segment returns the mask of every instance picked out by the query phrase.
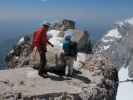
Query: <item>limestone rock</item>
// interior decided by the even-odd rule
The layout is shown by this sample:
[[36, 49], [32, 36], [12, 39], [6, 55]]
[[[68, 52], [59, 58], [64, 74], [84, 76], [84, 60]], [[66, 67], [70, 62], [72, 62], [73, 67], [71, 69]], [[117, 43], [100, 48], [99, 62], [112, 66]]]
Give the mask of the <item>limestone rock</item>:
[[[55, 74], [51, 73], [49, 73], [49, 77], [45, 79], [39, 76], [37, 70], [35, 70], [27, 66], [26, 68], [21, 68], [15, 69], [10, 70], [0, 71], [0, 98], [2, 98], [2, 100], [20, 100], [18, 99], [25, 100], [34, 100], [32, 99], [39, 100], [44, 100], [42, 99], [51, 100], [99, 100], [115, 100], [116, 95], [117, 91], [118, 83], [117, 71], [112, 64], [112, 66], [111, 66], [106, 63], [106, 65], [104, 62], [104, 64], [100, 62], [100, 66], [95, 68], [95, 70], [91, 71], [92, 70], [88, 70], [90, 66], [83, 67], [80, 69], [81, 73], [82, 74], [74, 74], [71, 80], [68, 80], [65, 76], [61, 77]], [[95, 64], [96, 65], [97, 65], [99, 61], [94, 58], [96, 57], [92, 57]], [[100, 59], [100, 55], [99, 57], [100, 61], [103, 58]], [[89, 61], [88, 64], [89, 66]], [[115, 75], [116, 77], [113, 76]]]

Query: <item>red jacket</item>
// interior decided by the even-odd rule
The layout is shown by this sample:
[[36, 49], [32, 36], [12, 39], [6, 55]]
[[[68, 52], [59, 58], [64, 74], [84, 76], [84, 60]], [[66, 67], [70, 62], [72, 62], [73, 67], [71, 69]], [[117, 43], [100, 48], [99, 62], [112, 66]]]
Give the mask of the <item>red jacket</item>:
[[36, 46], [39, 50], [40, 46], [43, 46], [41, 45], [45, 46], [46, 49], [47, 43], [49, 43], [47, 33], [45, 29], [45, 28], [42, 27], [40, 28], [34, 33], [33, 42], [33, 47], [35, 47]]

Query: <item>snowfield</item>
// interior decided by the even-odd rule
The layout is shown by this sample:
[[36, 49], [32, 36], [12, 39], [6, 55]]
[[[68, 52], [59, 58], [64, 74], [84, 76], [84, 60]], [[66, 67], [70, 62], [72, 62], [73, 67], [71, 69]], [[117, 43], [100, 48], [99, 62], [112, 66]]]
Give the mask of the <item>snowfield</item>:
[[105, 37], [109, 37], [118, 38], [122, 38], [121, 34], [119, 33], [118, 29], [113, 29], [109, 31], [108, 34], [105, 35]]
[[[115, 45], [115, 41], [116, 42], [121, 39], [122, 39], [126, 36], [128, 36], [128, 31], [130, 31], [133, 26], [133, 18], [129, 18], [131, 19], [126, 19], [125, 21], [121, 21], [116, 23], [116, 28], [112, 29], [105, 34], [103, 38], [101, 40], [102, 44], [100, 48], [101, 52], [105, 52], [109, 50], [114, 42]], [[131, 81], [127, 82], [123, 82], [119, 84], [117, 95], [117, 99], [115, 100], [133, 100], [133, 82], [129, 82]], [[119, 79], [120, 81], [124, 81], [128, 79], [129, 79], [128, 72], [128, 66], [125, 68], [122, 66], [119, 72]], [[132, 30], [131, 33], [132, 35]], [[129, 40], [125, 41], [126, 42]], [[128, 56], [128, 51], [127, 54]], [[122, 43], [124, 43], [123, 41]]]
[[110, 48], [110, 45], [106, 45], [108, 46], [103, 46], [103, 50], [106, 50]]
[[17, 44], [18, 45], [22, 45], [20, 44], [24, 43], [25, 39], [24, 41], [24, 37], [21, 37]]
[[109, 42], [113, 42], [115, 40], [111, 39], [102, 38], [102, 42], [106, 43]]
[[[115, 100], [133, 100], [133, 83], [131, 82], [126, 82], [124, 83], [120, 83], [118, 89], [117, 95], [117, 99]], [[119, 80], [122, 81], [123, 81], [129, 78], [128, 75], [128, 67], [126, 68], [122, 67], [119, 72]]]
[[58, 37], [59, 33], [61, 32], [57, 30], [51, 30], [49, 31], [48, 32], [48, 37], [50, 37], [49, 41], [55, 46], [53, 47], [62, 48], [63, 42], [63, 38], [62, 37]]
[[60, 31], [56, 30], [49, 30], [47, 34], [49, 35], [47, 36], [56, 37], [59, 35]]
[[131, 18], [126, 20], [125, 19], [125, 23], [129, 23], [129, 24], [133, 25], [133, 18]]

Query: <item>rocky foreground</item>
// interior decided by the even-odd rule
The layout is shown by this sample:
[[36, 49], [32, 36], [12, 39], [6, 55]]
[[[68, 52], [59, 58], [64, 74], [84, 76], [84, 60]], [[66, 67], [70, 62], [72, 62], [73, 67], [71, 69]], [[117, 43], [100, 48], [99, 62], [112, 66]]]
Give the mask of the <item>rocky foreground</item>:
[[[71, 80], [70, 80], [63, 76], [63, 77], [50, 73], [49, 72], [49, 77], [45, 79], [39, 76], [38, 75], [37, 70], [35, 70], [29, 67], [23, 68], [14, 69], [10, 70], [0, 71], [0, 99], [5, 100], [115, 100], [116, 94], [117, 94], [118, 80], [118, 75], [117, 71], [114, 67], [113, 65], [109, 64], [106, 59], [101, 58], [101, 55], [90, 56], [92, 60], [84, 65], [84, 68], [80, 68], [81, 73], [77, 74], [74, 74]], [[96, 56], [97, 60], [95, 58]], [[95, 62], [95, 67], [94, 65]]]
[[4, 71], [0, 71], [0, 100], [55, 100], [116, 100], [116, 96], [117, 92], [118, 84], [119, 83], [117, 67], [113, 64], [109, 56], [105, 56], [104, 54], [95, 52], [97, 53], [87, 55], [86, 53], [88, 44], [89, 38], [88, 39], [89, 34], [85, 32], [82, 32], [75, 28], [75, 22], [69, 20], [65, 20], [60, 23], [56, 23], [52, 25], [50, 30], [49, 31], [50, 40], [54, 45], [56, 47], [52, 48], [48, 47], [47, 57], [48, 63], [48, 65], [54, 65], [55, 67], [59, 67], [55, 65], [55, 58], [57, 58], [60, 62], [60, 56], [58, 59], [58, 55], [62, 52], [62, 44], [64, 36], [64, 34], [68, 32], [72, 33], [73, 36], [75, 40], [78, 44], [79, 53], [78, 54], [77, 59], [74, 63], [74, 69], [78, 72], [74, 73], [74, 74], [71, 80], [64, 76], [59, 76], [52, 73], [49, 73], [49, 77], [45, 79], [39, 76], [38, 75], [37, 70], [33, 69], [34, 68], [38, 68], [39, 61], [39, 57], [34, 62], [31, 58], [32, 50], [32, 45], [31, 38], [25, 37], [21, 38], [17, 44], [16, 47], [11, 50], [7, 56], [6, 59], [7, 64], [10, 69]]

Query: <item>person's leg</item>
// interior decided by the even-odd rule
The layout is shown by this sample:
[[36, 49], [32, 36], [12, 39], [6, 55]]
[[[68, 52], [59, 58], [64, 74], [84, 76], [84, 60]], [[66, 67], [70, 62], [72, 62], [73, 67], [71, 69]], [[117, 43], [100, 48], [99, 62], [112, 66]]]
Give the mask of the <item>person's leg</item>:
[[66, 66], [65, 71], [65, 75], [70, 76], [72, 76], [73, 70], [73, 63], [74, 59], [71, 57], [67, 57], [66, 60]]
[[73, 67], [74, 59], [75, 58], [71, 57], [69, 59], [69, 71], [68, 75], [71, 76], [72, 76], [73, 72]]
[[47, 74], [46, 69], [45, 71], [46, 63], [46, 53], [42, 51], [40, 53], [40, 63], [39, 70], [39, 74], [44, 74], [42, 73]]
[[46, 71], [47, 64], [46, 53], [42, 54], [44, 55], [43, 62], [43, 73], [46, 74], [47, 74], [47, 69]]
[[65, 61], [66, 65], [65, 70], [65, 75], [67, 76], [69, 72], [69, 58], [67, 57], [65, 57]]

